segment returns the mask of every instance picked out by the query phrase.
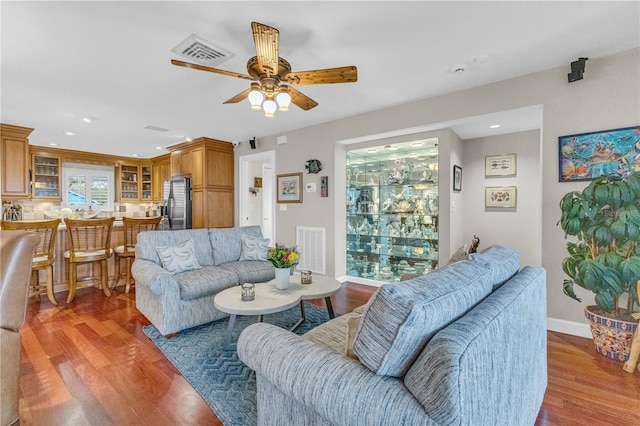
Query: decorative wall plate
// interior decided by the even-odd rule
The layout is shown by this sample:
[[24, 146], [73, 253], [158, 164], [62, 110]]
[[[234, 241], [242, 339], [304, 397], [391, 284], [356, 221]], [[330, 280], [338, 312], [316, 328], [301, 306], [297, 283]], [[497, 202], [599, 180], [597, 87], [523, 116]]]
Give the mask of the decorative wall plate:
[[306, 166], [305, 164], [305, 169], [307, 169], [309, 174], [312, 173], [316, 174], [320, 172], [322, 170], [322, 166], [320, 161], [316, 159], [311, 159], [313, 160], [308, 160]]

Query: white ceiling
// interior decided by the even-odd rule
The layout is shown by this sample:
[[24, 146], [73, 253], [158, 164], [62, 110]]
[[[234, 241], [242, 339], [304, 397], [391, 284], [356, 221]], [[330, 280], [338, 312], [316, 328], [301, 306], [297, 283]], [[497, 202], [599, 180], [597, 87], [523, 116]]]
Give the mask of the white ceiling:
[[[390, 2], [242, 2], [177, 2], [0, 2], [1, 25], [1, 122], [35, 128], [29, 140], [34, 146], [55, 143], [64, 148], [128, 156], [154, 157], [167, 151], [155, 149], [183, 141], [187, 137], [205, 136], [230, 141], [247, 141], [253, 137], [283, 134], [287, 131], [437, 95], [552, 68], [566, 66], [579, 57], [598, 57], [640, 46], [640, 2], [576, 2]], [[294, 107], [270, 120], [249, 108], [248, 101], [230, 105], [221, 103], [248, 87], [246, 80], [173, 66], [170, 59], [183, 59], [170, 50], [194, 33], [236, 55], [217, 67], [246, 74], [246, 60], [255, 54], [250, 24], [254, 20], [280, 29], [280, 55], [290, 62], [294, 72], [356, 64], [359, 78], [357, 83], [295, 87], [319, 103], [318, 107], [306, 112]], [[463, 139], [487, 135], [487, 124], [501, 119], [502, 132], [538, 127], [540, 116], [533, 107], [507, 113], [449, 124]], [[163, 133], [144, 129], [148, 125], [169, 129]], [[465, 63], [465, 72], [453, 73], [451, 69]], [[81, 121], [86, 115], [97, 118], [91, 125]], [[78, 136], [64, 136], [68, 130]], [[585, 78], [590, 74], [587, 60]]]

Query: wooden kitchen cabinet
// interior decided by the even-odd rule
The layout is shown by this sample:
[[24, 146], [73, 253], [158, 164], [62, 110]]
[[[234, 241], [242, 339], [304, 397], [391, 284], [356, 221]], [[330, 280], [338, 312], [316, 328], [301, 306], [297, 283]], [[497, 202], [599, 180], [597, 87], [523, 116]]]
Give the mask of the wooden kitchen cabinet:
[[61, 161], [60, 157], [42, 154], [34, 154], [31, 155], [33, 160], [32, 169], [32, 198], [47, 201], [59, 201], [62, 199], [61, 184], [61, 178], [62, 174]]
[[119, 202], [135, 202], [139, 201], [139, 166], [136, 164], [120, 164], [120, 171], [118, 177]]
[[[225, 228], [234, 226], [234, 158], [233, 147], [231, 143], [203, 137], [195, 140], [168, 147], [171, 152], [171, 162], [172, 176], [183, 176], [190, 177], [192, 181], [192, 228]], [[175, 174], [178, 161], [180, 165], [179, 173]]]
[[146, 202], [152, 201], [152, 165], [148, 164], [140, 164], [140, 185], [141, 183], [140, 192], [140, 200]]
[[1, 194], [3, 199], [20, 198], [26, 198], [30, 196], [30, 179], [29, 172], [31, 164], [31, 160], [29, 149], [28, 137], [34, 129], [6, 124], [0, 124], [0, 163], [2, 167], [1, 186]]
[[152, 201], [157, 202], [163, 202], [164, 192], [164, 181], [171, 179], [171, 154], [166, 154], [152, 159]]
[[171, 177], [180, 176], [186, 176], [192, 174], [191, 159], [191, 151], [187, 149], [182, 149], [171, 153]]

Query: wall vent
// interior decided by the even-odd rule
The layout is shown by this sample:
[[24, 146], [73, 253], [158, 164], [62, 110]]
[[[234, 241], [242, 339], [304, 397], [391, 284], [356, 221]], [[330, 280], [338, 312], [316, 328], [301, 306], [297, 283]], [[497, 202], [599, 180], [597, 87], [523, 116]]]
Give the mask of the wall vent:
[[175, 53], [188, 59], [203, 65], [211, 67], [216, 66], [234, 56], [234, 54], [220, 47], [214, 45], [208, 41], [192, 33], [187, 39], [171, 50]]
[[297, 269], [304, 270], [310, 270], [315, 273], [321, 274], [325, 274], [325, 228], [308, 227], [296, 226], [296, 241], [300, 254], [300, 260]]

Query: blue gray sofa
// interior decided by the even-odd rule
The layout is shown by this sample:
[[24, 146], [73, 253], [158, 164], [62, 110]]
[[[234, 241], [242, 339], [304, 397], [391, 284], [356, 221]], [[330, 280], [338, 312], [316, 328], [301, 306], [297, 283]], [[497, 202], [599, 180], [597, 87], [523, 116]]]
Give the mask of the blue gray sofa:
[[[261, 229], [258, 225], [223, 229], [197, 229], [166, 231], [146, 231], [138, 234], [136, 246], [136, 258], [132, 265], [132, 274], [136, 283], [136, 306], [163, 335], [167, 335], [228, 316], [215, 308], [213, 300], [216, 294], [223, 290], [245, 282], [261, 282], [273, 280], [276, 274], [273, 265], [265, 260], [240, 260], [243, 250], [242, 235], [256, 239], [262, 237]], [[164, 268], [157, 250], [160, 247], [174, 247], [182, 245], [189, 240], [193, 241], [195, 256], [200, 268], [173, 274]]]
[[238, 354], [241, 360], [257, 373], [258, 425], [507, 425], [532, 425], [536, 420], [547, 384], [546, 345], [546, 274], [544, 268], [528, 266], [519, 271], [519, 256], [515, 250], [502, 246], [492, 246], [485, 251], [426, 275], [403, 282], [383, 284], [374, 294], [366, 305], [326, 323], [301, 336], [266, 323], [252, 324], [241, 333], [238, 344]]

